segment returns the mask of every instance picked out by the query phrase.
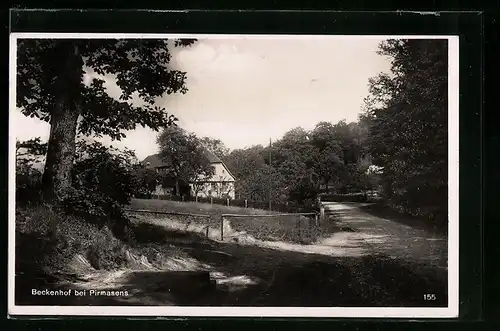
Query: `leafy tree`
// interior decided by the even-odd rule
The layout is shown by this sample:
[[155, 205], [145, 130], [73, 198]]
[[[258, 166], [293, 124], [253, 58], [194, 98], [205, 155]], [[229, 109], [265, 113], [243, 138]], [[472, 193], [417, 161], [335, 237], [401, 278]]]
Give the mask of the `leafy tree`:
[[296, 202], [301, 204], [315, 200], [318, 193], [318, 189], [316, 184], [308, 177], [303, 177], [298, 180], [293, 186], [290, 191], [289, 195], [289, 199]]
[[216, 139], [208, 137], [202, 137], [200, 141], [203, 146], [208, 150], [220, 158], [223, 159], [229, 154], [229, 150], [220, 139]]
[[157, 138], [157, 142], [160, 147], [160, 156], [166, 167], [165, 169], [167, 177], [171, 175], [175, 178], [176, 194], [179, 195], [179, 181], [181, 180], [186, 183], [199, 182], [203, 182], [214, 174], [214, 169], [206, 155], [203, 145], [196, 135], [189, 133], [177, 126], [170, 126], [162, 131]]
[[312, 138], [311, 143], [314, 148], [313, 155], [315, 171], [325, 184], [327, 189], [331, 181], [339, 182], [344, 171], [343, 151], [336, 135], [335, 134], [335, 128], [330, 122], [319, 122], [311, 133]]
[[153, 169], [147, 167], [142, 164], [137, 164], [133, 170], [133, 174], [136, 194], [148, 196], [151, 196], [160, 182], [160, 177], [158, 173]]
[[391, 74], [381, 74], [370, 80], [369, 110], [365, 115], [370, 123], [369, 145], [374, 164], [383, 168], [381, 178], [385, 196], [394, 207], [409, 213], [429, 216], [446, 215], [447, 205], [447, 77], [448, 66], [447, 59], [447, 40], [426, 40], [412, 39], [410, 40], [391, 40], [381, 43], [379, 54], [392, 57]]
[[41, 139], [38, 137], [25, 141], [16, 141], [16, 202], [21, 205], [36, 203], [40, 200], [40, 197], [42, 172], [34, 166], [46, 154], [47, 144], [41, 143]]
[[265, 160], [263, 156], [264, 147], [260, 145], [256, 145], [248, 148], [242, 149], [238, 149], [234, 150], [227, 156], [225, 161], [226, 165], [236, 177], [240, 180], [248, 177], [257, 169], [263, 168], [265, 165]]
[[123, 236], [128, 220], [124, 214], [121, 207], [129, 203], [135, 191], [134, 178], [134, 167], [139, 163], [133, 152], [105, 146], [98, 142], [90, 142], [80, 139], [76, 144], [76, 152], [71, 174], [72, 184], [63, 200], [61, 200], [61, 205], [67, 213], [73, 214], [99, 226], [107, 226], [118, 236]]
[[[43, 179], [44, 199], [50, 201], [63, 199], [71, 185], [71, 174], [76, 146], [75, 139], [77, 132], [84, 135], [108, 135], [113, 139], [120, 139], [124, 137], [123, 131], [133, 129], [138, 125], [147, 126], [155, 130], [171, 125], [176, 118], [167, 114], [164, 109], [154, 106], [155, 99], [165, 94], [178, 93], [186, 93], [187, 89], [185, 83], [186, 73], [170, 68], [169, 63], [171, 58], [170, 47], [191, 45], [193, 40], [175, 40], [127, 39], [23, 39], [18, 41], [17, 50], [17, 105], [26, 116], [36, 117], [49, 123], [51, 127]], [[95, 77], [87, 86], [82, 80], [86, 69], [114, 78], [122, 93], [119, 102], [108, 95], [104, 86], [104, 80]], [[133, 96], [142, 101], [143, 106], [133, 106], [131, 102]]]

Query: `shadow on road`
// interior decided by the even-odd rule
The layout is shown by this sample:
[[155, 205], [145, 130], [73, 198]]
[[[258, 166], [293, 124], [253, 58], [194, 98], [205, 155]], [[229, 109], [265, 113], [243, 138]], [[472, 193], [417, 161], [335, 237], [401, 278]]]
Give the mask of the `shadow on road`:
[[[194, 234], [179, 236], [167, 230], [142, 226], [136, 238], [139, 243], [149, 241], [152, 233], [164, 245], [174, 245], [191, 257], [208, 266], [210, 273], [192, 273], [169, 271], [130, 271], [114, 285], [113, 290], [128, 291], [129, 296], [105, 297], [59, 297], [33, 296], [28, 293], [32, 287], [55, 289], [62, 287], [53, 283], [35, 284], [19, 275], [16, 280], [16, 304], [23, 305], [148, 305], [154, 306], [173, 305], [196, 306], [297, 306], [370, 307], [422, 307], [447, 305], [447, 286], [446, 277], [437, 277], [431, 273], [423, 276], [414, 272], [415, 266], [408, 265], [380, 256], [366, 255], [334, 256], [278, 250], [249, 245], [215, 242]], [[436, 301], [424, 301], [424, 294], [435, 294]], [[73, 287], [66, 284], [65, 289]]]

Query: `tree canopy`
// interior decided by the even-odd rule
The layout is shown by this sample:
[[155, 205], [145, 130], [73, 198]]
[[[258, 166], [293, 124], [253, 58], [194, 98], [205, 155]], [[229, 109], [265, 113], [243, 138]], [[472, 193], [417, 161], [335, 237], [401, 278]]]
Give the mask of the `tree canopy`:
[[342, 121], [335, 124], [324, 122], [318, 123], [313, 130], [308, 131], [300, 127], [294, 128], [285, 133], [282, 138], [265, 147], [258, 145], [243, 149], [232, 150], [226, 158], [226, 164], [238, 179], [236, 183], [236, 194], [241, 198], [260, 201], [267, 201], [270, 196], [272, 201], [300, 201], [313, 199], [319, 190], [332, 190], [336, 192], [354, 191], [359, 190], [367, 186], [362, 186], [360, 176], [365, 175], [359, 164], [363, 161], [363, 153], [360, 145], [367, 131], [358, 127], [358, 123], [347, 124]]
[[[51, 128], [43, 182], [46, 200], [60, 200], [71, 185], [70, 175], [75, 149], [75, 139], [77, 132], [84, 135], [107, 135], [114, 139], [124, 138], [124, 131], [133, 129], [138, 125], [147, 126], [157, 131], [175, 122], [176, 118], [155, 105], [155, 99], [167, 94], [188, 92], [185, 83], [186, 73], [173, 68], [169, 65], [172, 47], [191, 45], [195, 41], [190, 39], [176, 40], [128, 39], [20, 39], [18, 43], [17, 62], [17, 105], [26, 116], [35, 117], [50, 123]], [[121, 92], [120, 99], [116, 100], [108, 95], [104, 85], [105, 81], [100, 78], [94, 78], [86, 85], [83, 79], [86, 70], [114, 79]], [[140, 100], [142, 105], [138, 106], [132, 103], [133, 98]]]
[[168, 176], [173, 176], [176, 181], [176, 191], [179, 195], [179, 179], [187, 183], [191, 183], [206, 179], [214, 174], [214, 170], [206, 154], [204, 145], [198, 137], [193, 133], [189, 133], [177, 126], [170, 126], [162, 131], [158, 136], [157, 140], [160, 150], [159, 154], [167, 170], [165, 173]]
[[447, 122], [448, 118], [447, 105], [448, 83], [447, 40], [431, 40], [409, 39], [411, 40], [391, 40], [381, 43], [379, 54], [392, 57], [391, 74], [381, 74], [370, 80], [370, 95], [367, 101], [367, 110], [362, 119], [370, 125], [368, 147], [374, 164], [383, 168], [382, 182], [384, 193], [392, 205], [401, 210], [415, 214], [427, 215], [446, 214], [447, 206]]

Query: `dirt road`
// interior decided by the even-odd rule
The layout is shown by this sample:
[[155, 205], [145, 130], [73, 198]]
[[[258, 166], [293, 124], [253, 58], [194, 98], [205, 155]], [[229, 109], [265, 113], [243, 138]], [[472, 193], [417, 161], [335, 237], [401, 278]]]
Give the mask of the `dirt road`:
[[[230, 238], [223, 242], [207, 238], [200, 233], [187, 231], [181, 241], [175, 239], [172, 233], [172, 221], [167, 218], [151, 220], [151, 226], [156, 238], [163, 237], [162, 246], [175, 248], [177, 253], [172, 256], [165, 256], [160, 266], [154, 266], [140, 256], [134, 257], [135, 263], [125, 270], [113, 271], [86, 270], [84, 277], [56, 284], [44, 284], [45, 288], [89, 290], [128, 292], [126, 296], [85, 296], [61, 298], [33, 296], [28, 293], [33, 285], [22, 285], [22, 277], [18, 279], [20, 284], [16, 289], [20, 304], [54, 305], [117, 305], [256, 306], [332, 306], [336, 307], [407, 306], [412, 307], [447, 306], [447, 287], [445, 277], [436, 277], [434, 271], [427, 274], [417, 273], [414, 264], [416, 257], [429, 261], [435, 258], [424, 258], [429, 250], [417, 254], [418, 248], [426, 246], [409, 240], [415, 233], [380, 220], [373, 220], [354, 208], [348, 208], [344, 205], [330, 205], [328, 210], [334, 214], [324, 222], [345, 223], [349, 227], [341, 227], [311, 245], [241, 239], [236, 242]], [[436, 293], [438, 301], [422, 301], [422, 293]], [[194, 272], [202, 275], [193, 277]], [[411, 252], [404, 253], [409, 247]]]
[[365, 238], [365, 242], [376, 252], [387, 256], [396, 259], [410, 263], [416, 263], [430, 268], [446, 270], [447, 264], [448, 249], [446, 236], [431, 229], [426, 230], [399, 223], [392, 219], [388, 219], [373, 215], [363, 210], [368, 204], [358, 203], [350, 203], [324, 202], [325, 209], [335, 220], [347, 226]]

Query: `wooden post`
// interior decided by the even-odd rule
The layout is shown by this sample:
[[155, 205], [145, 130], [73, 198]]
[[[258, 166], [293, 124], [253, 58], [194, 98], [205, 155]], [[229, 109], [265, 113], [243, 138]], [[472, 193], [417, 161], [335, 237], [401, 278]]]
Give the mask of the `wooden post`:
[[323, 220], [325, 216], [325, 210], [323, 205], [320, 205], [320, 220]]
[[224, 237], [223, 236], [224, 229], [223, 231], [224, 222], [224, 218], [225, 217], [221, 216], [221, 240], [222, 242]]
[[301, 234], [301, 219], [299, 215], [298, 222], [298, 226], [299, 240], [300, 240], [302, 239]]
[[210, 237], [209, 236], [209, 226], [207, 226], [206, 229], [206, 238]]
[[213, 204], [213, 198], [214, 197], [210, 196], [210, 203]]
[[230, 206], [230, 202], [229, 198], [225, 199], [227, 200], [227, 206]]
[[319, 215], [317, 214], [315, 214], [315, 223], [316, 227], [319, 227]]
[[245, 201], [245, 208], [248, 208], [248, 202], [246, 198]]

